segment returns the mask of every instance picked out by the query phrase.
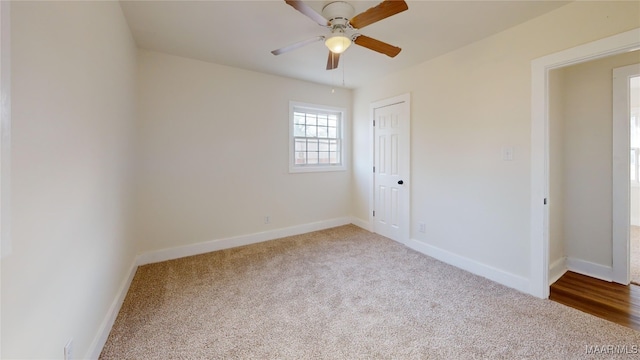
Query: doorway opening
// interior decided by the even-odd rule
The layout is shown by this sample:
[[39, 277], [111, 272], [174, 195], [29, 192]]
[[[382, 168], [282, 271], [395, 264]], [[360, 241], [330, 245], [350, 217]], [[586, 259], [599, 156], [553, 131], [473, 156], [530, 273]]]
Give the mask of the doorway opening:
[[564, 260], [564, 274], [551, 285], [550, 299], [591, 314], [636, 329], [640, 329], [640, 312], [632, 305], [640, 299], [640, 287], [629, 283], [629, 274], [634, 283], [634, 263], [640, 265], [640, 255], [637, 250], [640, 244], [640, 124], [640, 74], [640, 51], [630, 51], [554, 70], [550, 74], [550, 125], [549, 129], [550, 147], [550, 258], [552, 265], [558, 266]]
[[627, 150], [629, 154], [629, 170], [628, 183], [629, 205], [629, 230], [628, 234], [629, 240], [629, 279], [632, 284], [640, 285], [640, 63], [614, 69], [613, 76], [613, 83], [614, 101], [613, 106], [614, 120], [621, 123], [620, 128], [627, 124], [629, 131], [629, 140]]
[[[549, 279], [552, 284], [566, 270], [608, 281], [614, 281], [624, 285], [628, 285], [629, 213], [630, 176], [629, 165], [630, 143], [640, 143], [640, 131], [636, 132], [636, 124], [630, 128], [628, 98], [628, 76], [618, 71], [640, 61], [640, 52], [633, 51], [552, 70], [549, 80], [549, 224], [549, 255], [552, 272], [557, 277]], [[625, 261], [614, 261], [615, 252], [624, 253]], [[616, 80], [622, 81], [621, 90], [616, 91]], [[635, 198], [640, 199], [640, 187], [636, 187]], [[640, 202], [636, 202], [636, 208], [640, 209]], [[640, 226], [640, 213], [637, 217]], [[635, 175], [632, 169], [631, 178]]]
[[[640, 28], [639, 28], [549, 55], [533, 60], [531, 64], [532, 76], [532, 97], [531, 132], [532, 136], [531, 179], [531, 195], [530, 288], [529, 293], [542, 298], [548, 298], [550, 289], [549, 228], [549, 209], [548, 205], [549, 189], [549, 91], [548, 82], [550, 70], [556, 69], [592, 60], [640, 49]], [[621, 254], [625, 251], [617, 251], [615, 247], [612, 255], [614, 263], [620, 260]], [[622, 165], [628, 169], [628, 160]], [[624, 159], [629, 159], [627, 154]]]

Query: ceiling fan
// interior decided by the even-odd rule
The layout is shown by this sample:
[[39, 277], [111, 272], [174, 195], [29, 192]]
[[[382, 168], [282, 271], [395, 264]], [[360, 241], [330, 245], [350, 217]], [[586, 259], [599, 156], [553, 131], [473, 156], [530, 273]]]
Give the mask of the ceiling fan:
[[331, 30], [331, 34], [319, 36], [306, 40], [272, 51], [273, 55], [279, 55], [299, 48], [312, 43], [323, 40], [329, 51], [329, 55], [327, 63], [327, 70], [337, 69], [340, 55], [353, 43], [386, 55], [393, 58], [401, 52], [400, 48], [361, 34], [355, 31], [378, 21], [407, 10], [408, 6], [404, 0], [384, 0], [379, 4], [353, 17], [355, 11], [352, 5], [343, 1], [335, 1], [328, 4], [322, 9], [322, 15], [300, 0], [285, 0], [285, 2], [320, 25]]

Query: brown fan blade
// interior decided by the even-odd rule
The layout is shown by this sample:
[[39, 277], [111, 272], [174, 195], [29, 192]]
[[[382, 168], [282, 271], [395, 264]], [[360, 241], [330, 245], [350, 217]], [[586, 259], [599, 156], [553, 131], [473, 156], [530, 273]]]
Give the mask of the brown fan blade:
[[330, 51], [329, 52], [329, 53], [326, 70], [332, 70], [337, 68], [338, 66], [340, 55], [341, 54], [334, 53]]
[[294, 0], [285, 0], [286, 3], [294, 8], [320, 25], [322, 26], [326, 26], [330, 25], [327, 19], [326, 19], [309, 6], [302, 1]]
[[299, 48], [309, 44], [315, 42], [322, 40], [326, 37], [323, 36], [318, 36], [313, 38], [301, 41], [287, 46], [270, 52], [274, 55], [279, 55]]
[[408, 9], [408, 6], [404, 0], [385, 0], [376, 6], [369, 9], [364, 12], [359, 14], [352, 18], [349, 22], [354, 29], [359, 29], [376, 22], [396, 14], [404, 11]]
[[401, 48], [391, 45], [367, 36], [359, 35], [355, 38], [354, 43], [372, 50], [386, 55], [390, 57], [394, 57], [400, 53]]

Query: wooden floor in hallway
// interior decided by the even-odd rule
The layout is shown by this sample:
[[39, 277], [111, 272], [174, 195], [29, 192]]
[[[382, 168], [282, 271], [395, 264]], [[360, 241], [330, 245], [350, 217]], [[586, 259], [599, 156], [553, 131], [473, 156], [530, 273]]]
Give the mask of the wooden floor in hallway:
[[640, 331], [640, 286], [632, 284], [626, 286], [611, 282], [604, 281], [572, 272], [567, 272], [551, 286], [549, 299], [621, 325]]

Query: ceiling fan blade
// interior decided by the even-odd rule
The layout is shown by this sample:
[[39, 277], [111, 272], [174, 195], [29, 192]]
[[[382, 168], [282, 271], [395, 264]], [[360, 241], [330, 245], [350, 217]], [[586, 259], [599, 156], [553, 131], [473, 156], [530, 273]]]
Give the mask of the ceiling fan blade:
[[338, 66], [340, 55], [341, 54], [334, 53], [330, 51], [329, 52], [329, 53], [326, 70], [332, 70], [337, 68]]
[[318, 13], [312, 8], [303, 2], [298, 0], [285, 0], [286, 3], [294, 8], [320, 25], [323, 26], [328, 26], [329, 24], [328, 20]]
[[364, 35], [359, 35], [355, 38], [354, 43], [372, 50], [386, 55], [390, 57], [394, 57], [400, 53], [401, 48], [394, 46]]
[[376, 6], [369, 9], [364, 12], [359, 14], [352, 18], [349, 22], [354, 29], [359, 29], [376, 22], [396, 14], [404, 11], [408, 9], [408, 6], [404, 0], [385, 0]]
[[318, 36], [313, 38], [301, 41], [287, 46], [270, 52], [274, 55], [279, 55], [299, 48], [314, 42], [316, 42], [324, 39], [324, 36]]

